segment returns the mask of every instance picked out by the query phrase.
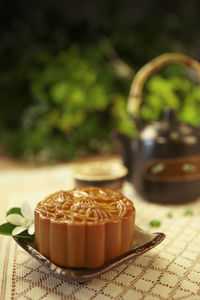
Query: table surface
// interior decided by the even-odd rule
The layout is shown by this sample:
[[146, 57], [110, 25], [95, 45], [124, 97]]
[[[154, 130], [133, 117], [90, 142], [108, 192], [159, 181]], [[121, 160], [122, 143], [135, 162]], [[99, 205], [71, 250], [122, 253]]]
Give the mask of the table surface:
[[[160, 245], [140, 256], [88, 282], [82, 284], [65, 282], [51, 274], [41, 265], [17, 245], [11, 237], [0, 236], [0, 300], [31, 299], [75, 299], [79, 300], [86, 299], [128, 299], [132, 300], [143, 299], [152, 300], [161, 299], [189, 299], [193, 300], [200, 299], [200, 200], [188, 204], [177, 206], [165, 206], [148, 203], [139, 198], [134, 192], [132, 186], [127, 183], [124, 186], [124, 193], [133, 200], [137, 211], [136, 224], [149, 232], [160, 231], [166, 233], [166, 238]], [[54, 166], [35, 168], [30, 168], [17, 166], [0, 169], [0, 202], [1, 206], [0, 213], [0, 223], [4, 223], [6, 211], [11, 207], [20, 206], [23, 201], [28, 201], [32, 208], [47, 195], [61, 189], [69, 189], [73, 187], [72, 172], [73, 163]], [[153, 219], [161, 220], [161, 227], [154, 229], [148, 223]], [[188, 208], [194, 212], [192, 216], [183, 215]], [[167, 217], [167, 213], [173, 213], [172, 219]]]

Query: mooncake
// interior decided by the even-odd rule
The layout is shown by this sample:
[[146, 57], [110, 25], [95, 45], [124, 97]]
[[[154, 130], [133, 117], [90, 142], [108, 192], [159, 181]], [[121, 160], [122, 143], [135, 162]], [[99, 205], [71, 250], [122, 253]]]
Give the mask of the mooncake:
[[59, 191], [47, 197], [42, 201], [38, 203], [35, 209], [35, 234], [36, 246], [40, 253], [49, 259], [58, 266], [67, 267], [76, 267], [97, 268], [130, 250], [133, 241], [134, 235], [135, 209], [133, 203], [121, 193], [109, 189], [97, 187], [83, 187], [73, 189], [69, 191]]

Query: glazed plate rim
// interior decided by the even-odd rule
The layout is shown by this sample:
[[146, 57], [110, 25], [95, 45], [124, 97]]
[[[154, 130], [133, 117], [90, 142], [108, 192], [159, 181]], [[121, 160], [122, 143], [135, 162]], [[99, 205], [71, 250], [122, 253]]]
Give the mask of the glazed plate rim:
[[[114, 268], [119, 266], [124, 263], [150, 250], [155, 247], [163, 241], [166, 237], [164, 233], [160, 232], [152, 233], [148, 233], [144, 231], [139, 227], [135, 225], [135, 230], [137, 230], [137, 237], [142, 240], [135, 245], [133, 245], [131, 250], [116, 258], [110, 262], [105, 264], [102, 266], [94, 269], [82, 268], [74, 268], [60, 267], [56, 265], [37, 251], [35, 247], [34, 242], [27, 239], [20, 238], [16, 237], [13, 237], [16, 243], [34, 258], [47, 269], [57, 277], [65, 281], [75, 282], [82, 283], [96, 278]], [[146, 242], [142, 242], [143, 236]]]

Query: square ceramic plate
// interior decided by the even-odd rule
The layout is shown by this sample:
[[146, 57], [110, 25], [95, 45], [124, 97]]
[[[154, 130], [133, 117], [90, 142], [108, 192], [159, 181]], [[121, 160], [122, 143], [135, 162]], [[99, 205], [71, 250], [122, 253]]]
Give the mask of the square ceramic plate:
[[137, 226], [135, 226], [135, 236], [133, 245], [131, 250], [122, 255], [118, 257], [112, 261], [98, 268], [93, 269], [81, 268], [71, 268], [59, 267], [51, 262], [37, 251], [33, 242], [20, 238], [14, 238], [18, 245], [20, 246], [34, 258], [43, 265], [51, 272], [58, 277], [63, 280], [68, 281], [79, 282], [79, 283], [88, 281], [97, 277], [113, 268], [118, 266], [125, 262], [150, 250], [156, 246], [163, 241], [165, 237], [165, 233], [147, 233]]

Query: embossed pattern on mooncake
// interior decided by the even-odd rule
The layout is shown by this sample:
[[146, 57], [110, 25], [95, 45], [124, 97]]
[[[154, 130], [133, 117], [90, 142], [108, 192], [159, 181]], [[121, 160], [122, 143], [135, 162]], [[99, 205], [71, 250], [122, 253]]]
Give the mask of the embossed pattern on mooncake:
[[36, 210], [39, 210], [41, 215], [48, 217], [52, 220], [60, 221], [93, 222], [106, 220], [124, 216], [130, 211], [134, 209], [131, 201], [124, 196], [120, 193], [110, 190], [102, 188], [88, 187], [76, 189], [69, 191], [62, 191], [54, 193], [38, 204]]

